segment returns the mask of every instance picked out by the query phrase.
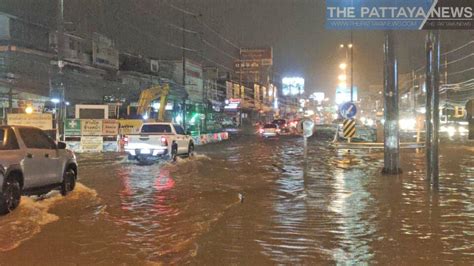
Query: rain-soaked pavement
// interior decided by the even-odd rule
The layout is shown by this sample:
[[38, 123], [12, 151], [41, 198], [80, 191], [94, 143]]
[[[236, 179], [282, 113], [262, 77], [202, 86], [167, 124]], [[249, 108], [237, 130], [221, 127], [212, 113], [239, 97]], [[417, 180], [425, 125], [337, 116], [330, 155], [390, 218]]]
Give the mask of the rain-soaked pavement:
[[[42, 200], [24, 197], [20, 207], [14, 213], [0, 218], [0, 265], [67, 264], [139, 265], [159, 263], [230, 264], [264, 265], [269, 264], [332, 264], [336, 263], [427, 264], [473, 264], [474, 258], [474, 148], [472, 143], [445, 144], [441, 146], [441, 178], [439, 191], [432, 191], [424, 179], [424, 154], [411, 151], [402, 154], [404, 174], [399, 177], [379, 175], [383, 156], [380, 152], [352, 152], [338, 151], [329, 147], [327, 142], [317, 139], [309, 140], [308, 162], [304, 163], [302, 139], [289, 137], [278, 140], [262, 141], [252, 136], [244, 136], [228, 142], [200, 147], [196, 158], [179, 160], [176, 164], [140, 166], [124, 162], [120, 155], [80, 155], [80, 183], [75, 191], [66, 198], [53, 194]], [[245, 197], [242, 203], [239, 199], [239, 192]]]

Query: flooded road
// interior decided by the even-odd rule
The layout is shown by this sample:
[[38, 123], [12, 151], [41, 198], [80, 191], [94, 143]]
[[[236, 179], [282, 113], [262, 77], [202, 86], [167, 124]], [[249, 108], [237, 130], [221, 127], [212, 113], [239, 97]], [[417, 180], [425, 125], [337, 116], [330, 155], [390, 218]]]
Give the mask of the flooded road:
[[58, 193], [52, 193], [42, 200], [24, 197], [18, 210], [8, 216], [0, 217], [0, 265], [62, 264], [145, 265], [178, 263], [207, 264], [241, 264], [262, 265], [282, 263], [289, 264], [379, 263], [384, 264], [472, 264], [474, 260], [474, 149], [472, 143], [447, 144], [441, 146], [440, 191], [433, 191], [424, 179], [424, 154], [409, 150], [402, 154], [403, 175], [397, 176], [383, 176], [379, 174], [383, 163], [383, 152], [338, 151], [328, 146], [328, 142], [318, 139], [310, 139], [307, 161], [303, 157], [303, 139], [290, 137], [277, 140], [262, 141], [252, 136], [243, 136], [227, 142], [200, 147], [198, 155], [191, 159], [182, 159], [174, 164], [139, 166], [125, 162], [122, 156], [113, 154], [81, 155], [79, 172], [80, 184], [72, 194], [63, 199]]

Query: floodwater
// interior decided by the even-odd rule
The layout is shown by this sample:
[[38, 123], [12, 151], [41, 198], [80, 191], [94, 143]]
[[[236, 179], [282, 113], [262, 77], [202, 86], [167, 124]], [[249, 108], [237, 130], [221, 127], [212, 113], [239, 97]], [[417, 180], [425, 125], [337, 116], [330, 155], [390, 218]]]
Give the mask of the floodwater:
[[402, 154], [404, 174], [397, 176], [383, 176], [379, 174], [383, 156], [381, 152], [354, 151], [350, 153], [330, 148], [325, 140], [311, 138], [306, 161], [303, 157], [303, 139], [291, 137], [264, 141], [252, 136], [243, 136], [227, 142], [200, 147], [196, 157], [162, 165], [142, 166], [127, 163], [119, 154], [80, 155], [80, 183], [75, 191], [65, 198], [54, 192], [41, 199], [24, 197], [20, 206], [14, 213], [0, 218], [0, 265], [75, 264], [130, 265], [179, 264], [237, 264], [258, 265], [281, 264], [356, 264], [362, 263], [399, 264], [444, 264], [472, 265], [474, 261], [474, 151], [473, 143], [441, 144], [440, 189], [433, 191], [424, 179], [424, 154], [409, 150]]

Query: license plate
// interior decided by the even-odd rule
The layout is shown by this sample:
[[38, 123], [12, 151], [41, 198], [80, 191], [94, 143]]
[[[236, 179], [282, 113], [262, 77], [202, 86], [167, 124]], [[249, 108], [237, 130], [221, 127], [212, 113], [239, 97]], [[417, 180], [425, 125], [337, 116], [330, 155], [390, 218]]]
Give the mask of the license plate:
[[140, 152], [142, 154], [150, 154], [151, 152], [151, 150], [149, 149], [141, 149]]

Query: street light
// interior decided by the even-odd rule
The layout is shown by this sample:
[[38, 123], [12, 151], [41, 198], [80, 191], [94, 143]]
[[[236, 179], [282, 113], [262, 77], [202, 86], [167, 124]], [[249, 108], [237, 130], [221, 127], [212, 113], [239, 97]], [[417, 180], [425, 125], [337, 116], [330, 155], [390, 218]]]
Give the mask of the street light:
[[25, 113], [29, 114], [33, 113], [33, 108], [31, 106], [27, 106], [25, 109]]
[[347, 68], [347, 64], [345, 63], [341, 63], [339, 66], [339, 67], [341, 70], [345, 70]]
[[[352, 35], [352, 31], [351, 34], [351, 42], [346, 45], [344, 44], [340, 44], [340, 48], [346, 48], [345, 51], [346, 62], [350, 59], [350, 80], [351, 97], [351, 101], [353, 101], [354, 92], [353, 78], [353, 50]], [[345, 68], [341, 68], [341, 64], [340, 67], [340, 68], [344, 70], [345, 70]], [[350, 58], [349, 57], [349, 49], [350, 51]]]
[[347, 76], [345, 74], [341, 74], [338, 76], [338, 80], [341, 81], [346, 81], [347, 80]]

